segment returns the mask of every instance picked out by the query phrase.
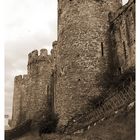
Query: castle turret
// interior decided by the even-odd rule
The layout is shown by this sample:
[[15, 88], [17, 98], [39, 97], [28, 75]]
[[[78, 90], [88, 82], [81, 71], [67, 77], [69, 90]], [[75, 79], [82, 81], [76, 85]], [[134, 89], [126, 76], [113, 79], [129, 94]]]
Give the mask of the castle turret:
[[67, 0], [69, 1], [63, 0], [59, 0], [58, 3], [58, 46], [57, 69], [57, 78], [56, 93], [56, 97], [55, 110], [59, 113], [60, 117], [60, 124], [65, 125], [70, 118], [81, 110], [82, 106], [84, 106], [88, 103], [88, 99], [92, 97], [97, 96], [101, 94], [103, 90], [101, 86], [105, 79], [108, 75], [107, 71], [109, 66], [108, 61], [108, 41], [106, 37], [109, 25], [108, 18], [108, 14], [111, 12], [115, 12], [121, 5], [120, 0]]
[[39, 114], [39, 113], [41, 113], [47, 109], [47, 87], [49, 83], [50, 79], [51, 71], [51, 62], [50, 55], [48, 55], [48, 53], [47, 49], [41, 49], [39, 54], [37, 50], [31, 52], [28, 56], [28, 73], [29, 77], [27, 90], [29, 97], [27, 98], [31, 99], [28, 101], [28, 104], [32, 104], [31, 105], [28, 110], [28, 117], [26, 118], [31, 118], [38, 117]]
[[20, 123], [21, 117], [21, 109], [22, 95], [23, 94], [22, 90], [23, 80], [22, 82], [23, 78], [22, 80], [22, 75], [18, 75], [20, 76], [16, 76], [14, 80], [14, 89], [13, 104], [12, 119], [11, 124], [10, 124], [12, 128], [13, 128]]
[[44, 113], [45, 113], [48, 108], [47, 97], [48, 97], [48, 93], [47, 89], [49, 84], [50, 84], [51, 76], [52, 66], [51, 62], [50, 57], [48, 54], [48, 53], [47, 49], [41, 49], [39, 54], [37, 50], [32, 51], [28, 56], [28, 70], [27, 75], [23, 75], [17, 76], [15, 77], [14, 88], [14, 93], [13, 108], [13, 112], [11, 124], [12, 127], [15, 127], [26, 120], [31, 119], [34, 121], [35, 121]]

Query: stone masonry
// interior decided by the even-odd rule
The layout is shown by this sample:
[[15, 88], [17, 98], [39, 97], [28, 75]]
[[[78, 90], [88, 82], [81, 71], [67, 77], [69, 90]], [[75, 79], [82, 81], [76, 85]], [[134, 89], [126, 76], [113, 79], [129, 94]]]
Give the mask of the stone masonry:
[[131, 0], [125, 5], [123, 7], [120, 0], [58, 0], [58, 40], [53, 42], [53, 48], [49, 56], [46, 49], [41, 49], [39, 55], [37, 49], [28, 55], [27, 75], [15, 77], [14, 88], [13, 111], [11, 126], [15, 127], [19, 124], [28, 119], [39, 118], [41, 113], [43, 113], [50, 109], [59, 114], [60, 119], [59, 121], [59, 125], [66, 125], [67, 123], [74, 115], [79, 113], [85, 109], [90, 98], [94, 98], [100, 95], [104, 92], [104, 84], [112, 80], [114, 76], [118, 76], [133, 67], [135, 67], [135, 0]]

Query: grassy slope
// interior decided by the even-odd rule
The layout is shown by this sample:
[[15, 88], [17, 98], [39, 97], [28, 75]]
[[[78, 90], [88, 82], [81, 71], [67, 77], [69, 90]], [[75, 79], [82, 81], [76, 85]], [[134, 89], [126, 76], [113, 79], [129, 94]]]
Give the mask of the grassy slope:
[[50, 135], [46, 137], [44, 137], [44, 140], [134, 140], [135, 138], [135, 112], [134, 108], [128, 111], [124, 110], [115, 115], [110, 118], [107, 119], [102, 122], [97, 123], [97, 125], [95, 126], [91, 126], [91, 128], [83, 133], [84, 134], [79, 134], [71, 136], [66, 136]]
[[91, 126], [90, 129], [85, 131], [84, 133], [80, 134], [73, 135], [69, 136], [63, 135], [54, 134], [48, 135], [44, 135], [44, 136], [40, 138], [37, 133], [33, 134], [30, 133], [23, 137], [17, 140], [20, 140], [57, 140], [135, 140], [135, 113], [134, 106], [131, 110], [127, 111], [125, 110], [118, 112], [119, 113], [115, 115], [110, 118], [107, 119], [103, 121], [96, 124], [96, 126]]
[[84, 133], [83, 136], [89, 140], [134, 140], [135, 138], [135, 112], [133, 108], [131, 111], [127, 112], [125, 111], [118, 114], [113, 117], [112, 117], [105, 121], [98, 124], [94, 127], [93, 127]]

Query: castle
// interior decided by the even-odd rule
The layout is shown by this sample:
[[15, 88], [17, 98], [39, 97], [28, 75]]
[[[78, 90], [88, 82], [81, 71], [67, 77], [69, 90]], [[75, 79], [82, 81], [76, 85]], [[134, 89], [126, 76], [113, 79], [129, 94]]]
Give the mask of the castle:
[[135, 66], [135, 0], [130, 0], [126, 5], [122, 6], [121, 0], [58, 0], [58, 40], [53, 42], [53, 48], [50, 56], [46, 49], [42, 49], [39, 54], [37, 50], [35, 50], [28, 55], [27, 75], [20, 75], [15, 77], [14, 86], [13, 112], [12, 119], [10, 124], [13, 128], [26, 120], [38, 117], [40, 113], [50, 109], [54, 112], [58, 113], [60, 118], [59, 123], [61, 125], [66, 125], [67, 123], [74, 115], [79, 113], [85, 109], [88, 104], [89, 99], [104, 95], [106, 83], [110, 83], [113, 78], [122, 74], [126, 71]]

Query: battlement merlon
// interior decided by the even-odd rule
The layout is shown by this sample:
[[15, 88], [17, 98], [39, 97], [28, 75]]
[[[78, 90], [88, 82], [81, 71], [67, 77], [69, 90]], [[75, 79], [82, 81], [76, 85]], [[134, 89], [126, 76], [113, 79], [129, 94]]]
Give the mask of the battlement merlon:
[[52, 57], [54, 57], [57, 47], [58, 42], [56, 41], [55, 40], [52, 44], [53, 48], [51, 49], [51, 53]]
[[38, 56], [38, 50], [36, 50], [32, 51], [32, 52], [28, 54], [28, 64], [30, 64], [37, 60]]
[[17, 75], [19, 76], [15, 76], [14, 81], [16, 83], [18, 83], [22, 81], [22, 75]]
[[14, 82], [16, 83], [20, 83], [28, 80], [28, 75], [26, 74], [22, 75], [15, 76]]
[[54, 41], [52, 44], [53, 48], [55, 48], [57, 46], [58, 42], [59, 41]]
[[44, 56], [44, 57], [48, 56], [48, 50], [46, 49], [41, 49], [40, 52], [40, 56]]

